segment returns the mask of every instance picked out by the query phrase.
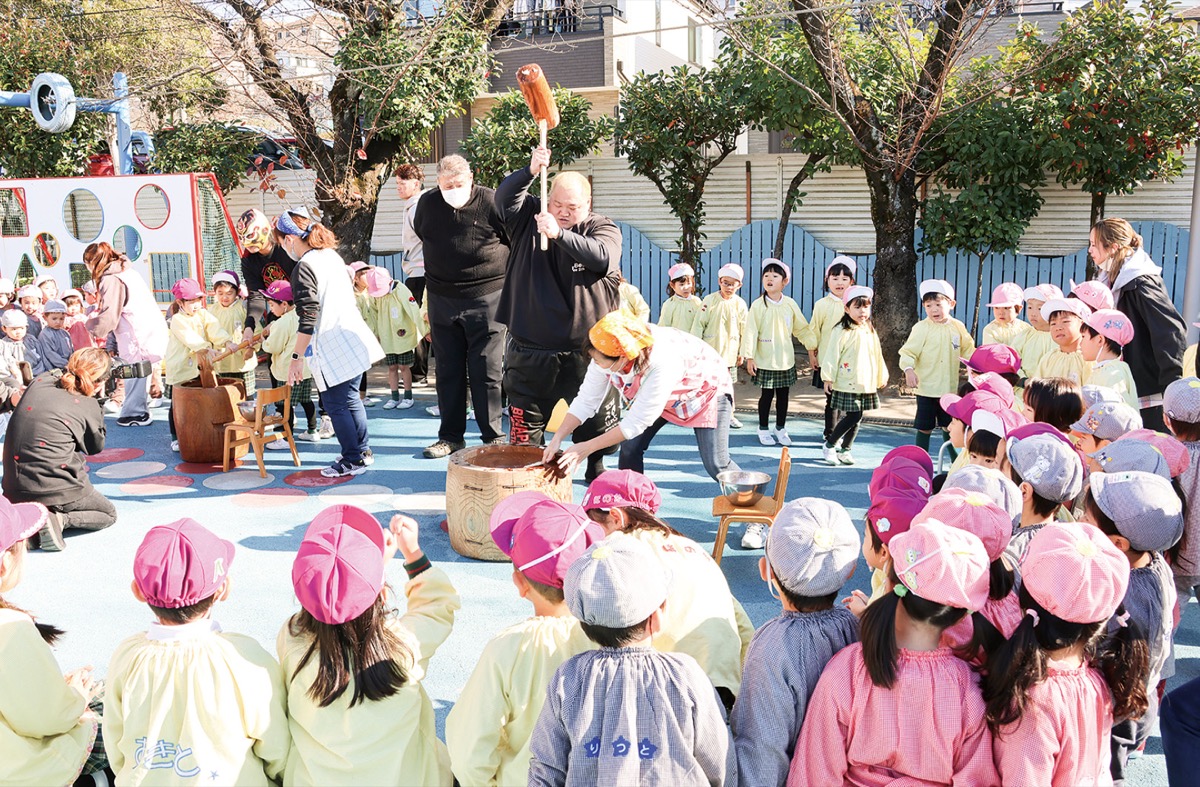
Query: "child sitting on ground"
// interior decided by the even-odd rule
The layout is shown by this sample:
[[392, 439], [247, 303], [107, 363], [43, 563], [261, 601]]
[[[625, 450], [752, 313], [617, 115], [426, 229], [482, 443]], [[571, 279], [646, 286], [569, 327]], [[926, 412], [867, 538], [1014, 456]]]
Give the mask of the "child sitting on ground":
[[573, 784], [581, 785], [735, 783], [735, 752], [719, 698], [706, 674], [689, 655], [653, 651], [649, 644], [659, 627], [662, 608], [668, 601], [669, 580], [647, 545], [626, 535], [614, 535], [592, 546], [569, 567], [564, 586], [565, 599], [587, 636], [602, 648], [575, 655], [558, 668], [549, 685], [545, 702], [531, 738], [530, 787]]
[[1041, 307], [1042, 318], [1048, 322], [1051, 338], [1057, 348], [1047, 353], [1039, 362], [1035, 377], [1040, 378], [1064, 378], [1079, 386], [1088, 383], [1091, 371], [1091, 363], [1085, 360], [1080, 352], [1083, 324], [1091, 315], [1091, 311], [1082, 300], [1071, 298], [1050, 300]]
[[[277, 649], [286, 685], [291, 748], [282, 782], [289, 785], [366, 785], [413, 784], [448, 787], [453, 783], [447, 749], [437, 738], [433, 706], [421, 684], [431, 657], [451, 633], [455, 613], [462, 604], [446, 573], [432, 565], [419, 546], [417, 521], [395, 514], [386, 532], [369, 512], [351, 505], [334, 505], [317, 514], [306, 531], [292, 567], [292, 582], [302, 609], [287, 621], [278, 634]], [[405, 587], [406, 613], [398, 617], [390, 608], [386, 572], [397, 550], [401, 552], [408, 581]]]
[[216, 348], [224, 346], [231, 350], [235, 345], [230, 336], [205, 308], [205, 291], [195, 279], [185, 278], [175, 282], [171, 291], [175, 298], [173, 305], [176, 311], [169, 321], [169, 337], [164, 362], [166, 374], [166, 395], [172, 399], [168, 417], [172, 440], [171, 451], [179, 452], [172, 393], [173, 386], [197, 378], [200, 373], [196, 355], [204, 351], [211, 358], [217, 354]]
[[1122, 359], [1123, 347], [1133, 340], [1134, 331], [1129, 319], [1121, 312], [1114, 310], [1101, 310], [1093, 313], [1082, 326], [1083, 337], [1080, 350], [1085, 361], [1092, 362], [1092, 370], [1088, 379], [1090, 384], [1109, 388], [1119, 393], [1131, 408], [1139, 409], [1136, 385], [1128, 365]]
[[691, 265], [684, 263], [677, 263], [668, 269], [669, 283], [667, 289], [668, 300], [662, 306], [658, 325], [662, 327], [672, 327], [686, 332], [690, 332], [695, 319], [701, 308], [702, 302], [695, 294], [695, 272]]
[[1029, 324], [1019, 319], [1024, 302], [1023, 292], [1020, 286], [1011, 282], [1006, 282], [999, 285], [993, 290], [991, 299], [986, 308], [992, 308], [993, 320], [984, 327], [982, 345], [1004, 345], [1018, 352], [1027, 333], [1034, 329]]
[[[1130, 567], [1129, 584], [1123, 600], [1125, 610], [1147, 638], [1149, 650], [1149, 672], [1146, 683], [1148, 708], [1141, 717], [1117, 721], [1113, 726], [1111, 772], [1114, 783], [1123, 783], [1130, 754], [1146, 741], [1157, 718], [1159, 682], [1174, 677], [1175, 667], [1172, 652], [1172, 633], [1177, 595], [1171, 570], [1162, 555], [1178, 542], [1183, 532], [1182, 504], [1168, 480], [1150, 473], [1132, 471], [1116, 473], [1092, 473], [1084, 503], [1082, 520], [1098, 527], [1128, 559]], [[1118, 628], [1122, 621], [1112, 621], [1109, 628]]]
[[224, 632], [210, 614], [215, 603], [229, 598], [229, 574], [236, 547], [192, 520], [187, 518], [149, 530], [134, 556], [133, 596], [150, 607], [155, 619], [147, 631], [125, 639], [109, 661], [103, 723], [105, 746], [118, 784], [172, 785], [204, 775], [201, 781], [266, 787], [281, 780], [290, 750], [283, 678], [277, 661], [251, 637]]
[[74, 349], [70, 334], [64, 327], [67, 317], [65, 304], [57, 299], [46, 302], [43, 313], [45, 324], [38, 338], [39, 366], [34, 370], [37, 374], [54, 369], [64, 369]]
[[[266, 298], [271, 315], [275, 318], [263, 331], [262, 349], [271, 356], [270, 373], [272, 378], [285, 384], [298, 329], [298, 317], [294, 309], [292, 288], [288, 280], [282, 279], [271, 283], [262, 293]], [[291, 401], [292, 408], [290, 425], [294, 434], [295, 407], [301, 407], [306, 418], [306, 431], [295, 435], [296, 439], [315, 442], [319, 440], [317, 412], [312, 399], [312, 376], [306, 361], [303, 365], [303, 378], [298, 382], [292, 384]], [[281, 437], [265, 445], [270, 450], [291, 450], [287, 441]]]
[[27, 334], [35, 339], [39, 336], [43, 324], [41, 319], [43, 298], [41, 289], [33, 285], [25, 285], [18, 290], [18, 304], [28, 319]]
[[943, 440], [949, 440], [946, 430], [951, 420], [938, 403], [940, 396], [957, 392], [960, 360], [970, 357], [975, 347], [974, 340], [961, 322], [949, 316], [955, 305], [954, 288], [945, 280], [931, 279], [922, 282], [918, 292], [927, 317], [916, 324], [907, 340], [900, 350], [899, 365], [904, 372], [906, 385], [916, 390], [917, 408], [915, 422], [917, 446], [929, 451], [932, 430], [939, 426], [943, 431]]
[[1139, 411], [1123, 403], [1102, 402], [1093, 405], [1086, 410], [1079, 420], [1070, 426], [1070, 436], [1085, 455], [1091, 455], [1099, 451], [1128, 432], [1142, 427], [1142, 419]]
[[1037, 377], [1037, 371], [1042, 358], [1057, 348], [1049, 331], [1049, 323], [1042, 317], [1041, 308], [1047, 302], [1065, 297], [1057, 286], [1050, 284], [1039, 284], [1025, 290], [1023, 294], [1025, 301], [1027, 318], [1033, 330], [1026, 332], [1020, 347], [1015, 348], [1020, 354], [1022, 361], [1022, 376], [1028, 379]]
[[843, 415], [823, 443], [822, 455], [826, 463], [833, 465], [851, 465], [856, 462], [850, 452], [865, 413], [879, 407], [878, 391], [887, 384], [888, 374], [879, 338], [871, 319], [874, 291], [867, 287], [851, 286], [844, 291], [844, 313], [822, 350], [821, 376], [826, 393], [830, 396], [829, 407]]
[[[742, 285], [744, 271], [740, 265], [730, 263], [721, 267], [718, 272], [718, 291], [705, 297], [691, 327], [691, 332], [701, 338], [720, 354], [728, 367], [733, 380], [737, 381], [737, 368], [743, 360], [740, 354], [741, 338], [746, 326], [748, 308], [744, 300], [736, 294]], [[741, 428], [742, 424], [733, 416], [729, 428]]]
[[0, 318], [0, 327], [5, 335], [0, 341], [0, 382], [9, 387], [25, 387], [20, 363], [28, 363], [31, 372], [39, 362], [38, 348], [36, 339], [28, 335], [27, 330], [29, 320], [23, 311], [14, 309], [4, 311]]
[[98, 739], [99, 716], [96, 711], [104, 684], [92, 678], [90, 668], [85, 667], [63, 675], [51, 647], [64, 632], [53, 625], [38, 622], [30, 614], [2, 598], [20, 583], [28, 540], [41, 529], [47, 518], [47, 510], [39, 503], [13, 504], [0, 496], [0, 650], [5, 662], [0, 674], [0, 750], [3, 754], [3, 779], [6, 784], [70, 784], [107, 766], [103, 745]]
[[826, 665], [810, 701], [788, 774], [788, 786], [886, 783], [998, 785], [979, 679], [970, 666], [938, 643], [947, 628], [985, 605], [988, 595], [988, 557], [983, 545], [974, 534], [933, 521], [918, 523], [892, 541], [891, 592], [867, 608], [860, 625], [860, 642], [846, 646]]
[[1083, 482], [1083, 466], [1079, 456], [1064, 437], [1048, 434], [1035, 434], [1026, 438], [1009, 437], [1008, 456], [1011, 477], [1021, 490], [1023, 504], [1020, 521], [1005, 551], [1011, 565], [1019, 566], [1024, 558], [1027, 545], [1037, 532], [1055, 521], [1056, 513], [1063, 504], [1067, 504], [1080, 494]]
[[[416, 348], [425, 332], [420, 307], [408, 287], [399, 281], [394, 281], [388, 271], [381, 267], [372, 267], [365, 274], [368, 294], [374, 299], [373, 310], [377, 321], [372, 325], [385, 353], [390, 398], [381, 409], [408, 409], [414, 406], [412, 395], [412, 368], [416, 360]], [[403, 400], [400, 396], [400, 382], [403, 382]]]
[[824, 667], [837, 652], [858, 639], [858, 621], [850, 611], [834, 606], [840, 589], [854, 572], [859, 553], [858, 534], [846, 510], [838, 503], [815, 498], [802, 498], [788, 502], [779, 512], [769, 532], [765, 556], [759, 559], [760, 575], [782, 606], [782, 614], [765, 623], [754, 635], [745, 659], [741, 690], [730, 717], [738, 759], [738, 782], [745, 785], [784, 785], [808, 704]]
[[[215, 302], [207, 309], [236, 344], [242, 336], [246, 324], [247, 310], [240, 291], [241, 283], [238, 274], [230, 269], [214, 274], [211, 280]], [[253, 397], [257, 386], [256, 372], [258, 364], [257, 353], [250, 347], [243, 352], [231, 355], [215, 364], [213, 369], [219, 376], [230, 377], [243, 380], [247, 398]]]
[[604, 529], [590, 521], [581, 507], [553, 501], [538, 491], [519, 492], [501, 501], [492, 512], [489, 525], [496, 546], [513, 560], [512, 579], [518, 594], [532, 604], [534, 616], [501, 631], [486, 646], [446, 721], [446, 738], [454, 774], [461, 785], [523, 785], [528, 783], [530, 737], [546, 698], [546, 688], [556, 670], [567, 659], [594, 647], [567, 606], [561, 589], [568, 568], [589, 546], [604, 539]]

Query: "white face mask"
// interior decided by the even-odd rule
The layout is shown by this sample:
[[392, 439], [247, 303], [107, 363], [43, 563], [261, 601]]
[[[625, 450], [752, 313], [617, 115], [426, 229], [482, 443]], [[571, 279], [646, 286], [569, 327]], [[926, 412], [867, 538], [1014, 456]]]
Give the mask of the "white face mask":
[[470, 197], [472, 188], [470, 184], [466, 186], [449, 189], [440, 189], [443, 198], [447, 204], [456, 209], [462, 208], [468, 201]]

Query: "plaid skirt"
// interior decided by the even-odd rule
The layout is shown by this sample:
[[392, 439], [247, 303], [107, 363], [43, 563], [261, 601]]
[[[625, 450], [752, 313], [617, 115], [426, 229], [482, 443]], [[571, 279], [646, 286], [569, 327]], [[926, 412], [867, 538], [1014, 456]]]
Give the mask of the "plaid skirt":
[[292, 385], [290, 402], [293, 407], [301, 405], [306, 402], [312, 402], [312, 391], [313, 381], [311, 377]]
[[878, 409], [879, 405], [879, 397], [877, 393], [852, 393], [834, 390], [831, 396], [830, 409], [846, 412], [854, 412]]
[[411, 366], [415, 364], [416, 357], [414, 349], [406, 352], [397, 354], [395, 353], [387, 353], [385, 357], [385, 364], [389, 366], [395, 365], [400, 366]]
[[785, 370], [775, 370], [759, 369], [752, 378], [752, 382], [758, 387], [766, 389], [787, 388], [796, 383], [797, 375], [795, 366]]
[[[103, 728], [99, 727], [91, 750], [81, 770], [80, 776], [85, 776], [107, 768], [109, 764], [103, 739]], [[88, 709], [96, 714], [98, 723], [103, 714], [103, 687], [100, 692], [88, 705]]]

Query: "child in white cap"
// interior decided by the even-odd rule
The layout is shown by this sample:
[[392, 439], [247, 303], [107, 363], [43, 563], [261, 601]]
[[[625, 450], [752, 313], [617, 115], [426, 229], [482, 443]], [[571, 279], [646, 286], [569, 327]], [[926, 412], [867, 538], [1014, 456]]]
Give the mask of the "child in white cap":
[[[810, 365], [813, 370], [812, 385], [825, 392], [821, 374], [822, 350], [846, 312], [842, 297], [847, 289], [856, 284], [857, 264], [853, 257], [838, 254], [825, 268], [823, 287], [826, 295], [814, 303], [809, 323], [811, 343], [808, 347]], [[835, 412], [831, 406], [831, 394], [825, 393], [825, 419], [823, 435], [827, 442], [834, 426]]]
[[0, 328], [4, 335], [0, 340], [0, 381], [11, 387], [20, 387], [24, 385], [20, 367], [20, 363], [29, 363], [31, 372], [38, 365], [40, 357], [36, 338], [28, 334], [29, 318], [22, 310], [13, 309], [4, 311], [0, 316]]
[[855, 460], [850, 452], [865, 412], [879, 408], [878, 391], [887, 384], [888, 374], [879, 337], [870, 318], [875, 293], [869, 288], [855, 285], [844, 290], [844, 315], [825, 344], [822, 357], [821, 375], [826, 393], [830, 395], [830, 407], [842, 415], [823, 443], [823, 458], [830, 465], [853, 465]]
[[721, 704], [708, 677], [690, 656], [656, 652], [649, 643], [659, 626], [660, 612], [668, 597], [669, 579], [647, 546], [632, 538], [617, 534], [592, 546], [569, 567], [564, 586], [565, 599], [588, 637], [602, 647], [569, 658], [555, 673], [531, 740], [530, 787], [557, 785], [696, 784], [736, 784], [735, 752]]
[[1112, 736], [1112, 776], [1115, 783], [1123, 782], [1130, 753], [1146, 741], [1157, 718], [1157, 685], [1175, 674], [1172, 641], [1173, 619], [1177, 596], [1172, 573], [1162, 554], [1178, 542], [1183, 532], [1182, 506], [1169, 480], [1157, 475], [1138, 471], [1093, 473], [1090, 477], [1082, 520], [1098, 527], [1128, 559], [1130, 567], [1128, 587], [1122, 605], [1148, 641], [1150, 662], [1146, 685], [1149, 707], [1140, 718], [1126, 719], [1114, 724]]
[[1041, 306], [1041, 313], [1049, 328], [1050, 335], [1056, 349], [1045, 354], [1039, 362], [1035, 376], [1039, 378], [1064, 378], [1080, 386], [1089, 382], [1092, 364], [1086, 360], [1080, 351], [1082, 342], [1082, 327], [1091, 314], [1091, 310], [1083, 301], [1076, 298], [1065, 298], [1048, 301]]
[[1110, 784], [1110, 736], [1114, 718], [1139, 717], [1147, 706], [1145, 679], [1148, 667], [1145, 643], [1135, 641], [1133, 626], [1125, 625], [1093, 651], [1099, 633], [1119, 609], [1129, 581], [1129, 562], [1100, 530], [1089, 524], [1065, 523], [1039, 530], [1028, 545], [1028, 554], [1021, 567], [1022, 585], [1018, 595], [1025, 614], [1014, 633], [988, 660], [985, 681], [989, 722], [995, 733], [993, 747], [1001, 784], [1066, 786]]
[[45, 324], [37, 340], [38, 345], [39, 365], [34, 369], [35, 375], [54, 369], [64, 369], [74, 349], [70, 334], [65, 328], [66, 315], [66, 305], [60, 300], [50, 300], [45, 304], [43, 312]]
[[858, 620], [849, 610], [834, 604], [841, 588], [853, 573], [859, 556], [859, 536], [847, 512], [839, 503], [815, 498], [802, 498], [788, 502], [778, 514], [767, 538], [766, 555], [759, 560], [760, 574], [782, 606], [782, 613], [762, 626], [755, 634], [745, 659], [741, 691], [730, 717], [738, 759], [738, 782], [745, 785], [784, 785], [808, 703], [826, 663], [844, 647], [858, 640]]
[[[254, 328], [253, 320], [247, 320], [247, 309], [241, 293], [241, 283], [239, 275], [234, 270], [225, 270], [212, 275], [213, 304], [207, 309], [224, 331], [236, 342], [240, 342], [246, 328]], [[256, 389], [256, 371], [258, 364], [257, 352], [249, 347], [246, 351], [232, 355], [215, 364], [213, 368], [217, 375], [242, 379], [248, 396], [252, 397]]]
[[1177, 477], [1185, 502], [1185, 529], [1172, 566], [1182, 611], [1192, 595], [1200, 596], [1200, 377], [1187, 377], [1169, 384], [1163, 395], [1164, 421], [1172, 434], [1180, 441], [1187, 451], [1188, 461]]
[[594, 648], [565, 602], [563, 584], [568, 568], [589, 546], [604, 539], [604, 529], [590, 520], [580, 506], [556, 501], [537, 491], [523, 491], [502, 500], [492, 512], [489, 524], [493, 541], [513, 562], [512, 580], [518, 594], [532, 605], [533, 616], [502, 630], [488, 642], [446, 720], [446, 740], [455, 777], [463, 785], [527, 785], [531, 735], [546, 698], [546, 688], [555, 671], [568, 658]]
[[941, 396], [957, 393], [961, 359], [969, 359], [975, 348], [975, 342], [963, 323], [951, 316], [955, 303], [955, 292], [949, 282], [939, 279], [930, 279], [920, 283], [919, 294], [927, 318], [915, 324], [907, 340], [899, 351], [899, 365], [904, 372], [906, 385], [916, 390], [917, 404], [915, 422], [917, 445], [928, 451], [933, 428], [940, 427], [943, 431], [943, 441], [949, 441], [948, 429], [951, 419], [938, 402]]
[[17, 293], [17, 298], [20, 308], [26, 315], [28, 319], [28, 334], [36, 339], [40, 332], [42, 325], [41, 315], [43, 300], [42, 290], [31, 284], [20, 288]]
[[1078, 454], [1065, 438], [1050, 434], [1036, 434], [1023, 438], [1009, 438], [1007, 450], [1011, 478], [1020, 488], [1023, 503], [1021, 518], [1005, 551], [1011, 565], [1020, 565], [1024, 558], [1026, 546], [1039, 530], [1055, 522], [1056, 513], [1063, 504], [1073, 500], [1082, 492], [1084, 469]]
[[1085, 361], [1093, 362], [1088, 384], [1109, 388], [1117, 391], [1131, 408], [1139, 409], [1137, 390], [1130, 368], [1122, 358], [1123, 348], [1134, 339], [1134, 329], [1128, 317], [1120, 311], [1109, 309], [1094, 311], [1085, 321], [1082, 327], [1083, 336], [1080, 351]]
[[939, 642], [945, 629], [985, 605], [988, 595], [988, 556], [981, 541], [971, 533], [928, 520], [891, 539], [893, 591], [868, 606], [861, 620], [860, 641], [844, 647], [827, 665], [812, 696], [791, 764], [788, 786], [815, 785], [908, 783], [982, 785], [998, 785], [979, 678], [968, 664]]
[[58, 285], [54, 276], [50, 274], [43, 274], [34, 279], [34, 285], [41, 290], [43, 303], [58, 299]]
[[[736, 368], [741, 365], [742, 359], [740, 354], [741, 340], [747, 322], [748, 308], [744, 300], [736, 294], [742, 285], [744, 274], [742, 266], [729, 262], [718, 270], [718, 281], [719, 289], [705, 297], [691, 327], [691, 332], [702, 339], [719, 352], [729, 368], [731, 376], [736, 382]], [[730, 428], [741, 428], [742, 424], [735, 418], [731, 418]]]
[[1025, 289], [1023, 293], [1027, 318], [1033, 330], [1026, 333], [1023, 338], [1020, 347], [1015, 348], [1020, 354], [1022, 361], [1021, 375], [1027, 379], [1036, 377], [1038, 367], [1043, 357], [1057, 348], [1049, 332], [1049, 323], [1042, 317], [1041, 308], [1046, 302], [1064, 297], [1062, 290], [1053, 284], [1043, 283]]
[[[761, 445], [792, 445], [786, 428], [790, 388], [797, 380], [795, 355], [792, 338], [807, 346], [813, 342], [808, 322], [794, 300], [782, 293], [790, 278], [790, 267], [778, 259], [766, 258], [762, 267], [762, 295], [754, 301], [749, 310], [740, 353], [753, 383], [761, 389], [758, 410], [759, 419], [758, 438]], [[770, 431], [768, 425], [773, 399], [775, 403], [775, 429]]]
[[986, 306], [992, 310], [993, 320], [984, 327], [982, 345], [1001, 344], [1011, 347], [1019, 352], [1027, 333], [1033, 330], [1032, 326], [1019, 318], [1024, 302], [1023, 290], [1017, 283], [1005, 282], [994, 288], [990, 301]]
[[686, 332], [690, 331], [695, 319], [701, 308], [701, 299], [695, 295], [695, 272], [691, 265], [684, 263], [677, 263], [669, 267], [667, 293], [669, 297], [662, 307], [658, 325], [664, 327], [672, 327]]
[[637, 318], [649, 324], [651, 311], [649, 305], [636, 286], [626, 280], [623, 274], [619, 274], [620, 282], [618, 286], [620, 309]]

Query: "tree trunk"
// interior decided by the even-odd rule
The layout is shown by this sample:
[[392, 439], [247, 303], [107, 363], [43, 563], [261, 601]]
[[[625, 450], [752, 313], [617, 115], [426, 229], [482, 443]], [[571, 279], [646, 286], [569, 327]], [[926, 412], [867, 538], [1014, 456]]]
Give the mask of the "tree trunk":
[[809, 155], [801, 169], [792, 178], [785, 196], [781, 213], [780, 222], [773, 250], [773, 256], [777, 259], [782, 259], [783, 246], [790, 218], [800, 187], [814, 172], [817, 165], [826, 157], [822, 154], [814, 154]]
[[385, 163], [380, 162], [362, 172], [350, 170], [341, 173], [341, 185], [330, 189], [321, 179], [316, 182], [316, 198], [323, 215], [323, 223], [337, 235], [339, 243], [338, 251], [347, 262], [359, 260], [370, 262], [371, 242], [378, 205], [379, 194], [392, 168]]
[[876, 261], [873, 276], [875, 295], [872, 317], [888, 367], [890, 380], [894, 384], [903, 383], [903, 375], [898, 365], [898, 350], [906, 340], [917, 317], [917, 309], [913, 307], [917, 299], [915, 232], [917, 205], [917, 193], [914, 175], [910, 169], [897, 180], [889, 169], [864, 167], [871, 195], [872, 218], [876, 233]]
[[[1091, 196], [1089, 230], [1089, 246], [1090, 244], [1090, 231], [1092, 227], [1104, 218], [1106, 199], [1106, 193], [1102, 192], [1093, 192]], [[1098, 274], [1098, 266], [1089, 253], [1086, 266], [1086, 278], [1089, 280], [1096, 278]]]

